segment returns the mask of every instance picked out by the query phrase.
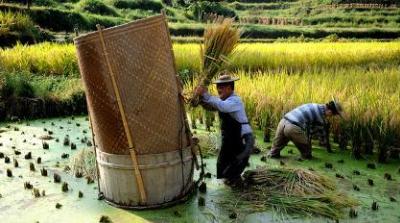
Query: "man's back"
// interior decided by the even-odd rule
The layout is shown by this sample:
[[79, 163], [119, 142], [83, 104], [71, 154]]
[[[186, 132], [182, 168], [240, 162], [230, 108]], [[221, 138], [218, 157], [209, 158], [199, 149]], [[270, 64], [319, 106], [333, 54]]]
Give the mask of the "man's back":
[[325, 123], [325, 115], [324, 117], [325, 110], [325, 106], [321, 104], [311, 103], [307, 104], [305, 104], [298, 107], [287, 113], [284, 117], [286, 119], [294, 124], [295, 124], [304, 129], [307, 129], [308, 127], [317, 126], [323, 126]]

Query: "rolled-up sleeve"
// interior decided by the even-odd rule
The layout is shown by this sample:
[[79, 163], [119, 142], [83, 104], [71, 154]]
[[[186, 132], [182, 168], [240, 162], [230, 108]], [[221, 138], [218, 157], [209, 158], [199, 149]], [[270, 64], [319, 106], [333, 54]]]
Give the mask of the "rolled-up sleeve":
[[210, 105], [216, 109], [221, 112], [227, 113], [239, 111], [241, 107], [240, 101], [234, 99], [236, 98], [232, 97], [228, 97], [226, 100], [221, 100], [220, 98], [213, 96], [207, 93], [204, 93], [202, 98], [203, 102], [204, 102]]

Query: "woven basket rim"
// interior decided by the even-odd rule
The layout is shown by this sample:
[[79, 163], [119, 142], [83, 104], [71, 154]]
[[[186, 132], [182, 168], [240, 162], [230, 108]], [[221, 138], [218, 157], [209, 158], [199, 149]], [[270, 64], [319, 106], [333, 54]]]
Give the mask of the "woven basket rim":
[[[158, 22], [160, 19], [164, 19], [164, 17], [162, 14], [158, 15], [157, 15], [132, 21], [130, 22], [115, 26], [107, 28], [102, 30], [104, 38], [105, 37], [111, 36], [115, 34], [122, 33], [128, 30], [134, 30], [150, 24]], [[94, 31], [82, 35], [77, 37], [73, 39], [76, 45], [84, 43], [88, 41], [94, 40], [98, 40], [99, 36], [99, 31]]]
[[[167, 154], [173, 154], [177, 152], [178, 151], [186, 152], [187, 151], [191, 152], [192, 146], [190, 145], [182, 148], [178, 148], [175, 150], [163, 152], [154, 153], [138, 154], [137, 153], [137, 157], [147, 157], [151, 156], [152, 157], [157, 156], [161, 156], [163, 157]], [[102, 154], [103, 154], [107, 156], [122, 157], [130, 156], [130, 154], [115, 154], [103, 151], [101, 149], [97, 148], [95, 148], [96, 152]]]

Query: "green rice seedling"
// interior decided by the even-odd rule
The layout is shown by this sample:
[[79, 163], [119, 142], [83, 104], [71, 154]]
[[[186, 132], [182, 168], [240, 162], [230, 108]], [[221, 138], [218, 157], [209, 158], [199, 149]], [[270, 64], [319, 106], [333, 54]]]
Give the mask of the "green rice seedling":
[[54, 183], [60, 183], [61, 181], [61, 176], [58, 174], [54, 173], [53, 177], [54, 181]]
[[334, 168], [332, 167], [334, 166], [330, 163], [326, 162], [325, 164], [325, 168], [330, 169]]
[[99, 223], [112, 223], [111, 219], [107, 216], [103, 216], [105, 215], [101, 216], [100, 221], [99, 219]]
[[94, 183], [94, 179], [92, 177], [88, 176], [86, 176], [87, 184], [91, 184]]
[[42, 144], [43, 149], [48, 150], [49, 148], [49, 144], [48, 143], [43, 141]]
[[29, 167], [30, 171], [35, 172], [36, 171], [34, 163], [30, 162], [29, 165]]
[[66, 146], [70, 145], [70, 140], [68, 136], [67, 136], [65, 137], [64, 138], [64, 143], [63, 141], [64, 146]]
[[68, 184], [69, 183], [63, 182], [62, 187], [62, 192], [68, 192], [69, 189]]
[[337, 173], [335, 174], [336, 178], [343, 179], [344, 179], [344, 176], [340, 174]]
[[205, 182], [202, 182], [199, 186], [199, 191], [202, 193], [206, 193], [207, 191], [207, 186]]
[[48, 174], [47, 170], [43, 167], [40, 171], [42, 176], [48, 176]]
[[32, 159], [32, 153], [31, 152], [27, 152], [29, 153], [25, 154], [24, 158], [25, 156], [25, 159], [30, 160], [28, 159]]
[[29, 183], [31, 182], [25, 182], [24, 184], [24, 188], [29, 190], [33, 188], [32, 184]]
[[70, 146], [71, 150], [76, 150], [77, 147], [75, 143], [71, 143]]
[[349, 212], [349, 217], [352, 218], [356, 218], [358, 215], [357, 211], [353, 208], [351, 208]]
[[202, 207], [203, 205], [204, 207], [206, 202], [204, 197], [199, 197], [198, 200], [198, 205]]
[[62, 159], [66, 159], [69, 158], [69, 154], [63, 153], [61, 156]]
[[384, 175], [384, 179], [389, 180], [387, 181], [392, 181], [393, 179], [391, 175], [392, 174], [386, 173]]
[[12, 171], [9, 169], [7, 169], [6, 172], [8, 177], [13, 177]]
[[39, 189], [35, 188], [33, 188], [32, 193], [35, 198], [39, 198], [41, 195]]
[[376, 169], [376, 165], [373, 163], [368, 163], [367, 166], [367, 168], [372, 169]]
[[374, 200], [371, 206], [371, 208], [373, 211], [377, 211], [379, 208], [379, 206], [377, 202], [375, 201]]

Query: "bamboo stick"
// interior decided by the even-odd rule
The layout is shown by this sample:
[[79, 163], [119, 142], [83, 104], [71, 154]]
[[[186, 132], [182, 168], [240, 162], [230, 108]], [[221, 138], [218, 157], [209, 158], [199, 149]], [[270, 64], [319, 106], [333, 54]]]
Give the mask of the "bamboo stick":
[[89, 111], [88, 110], [89, 121], [92, 134], [93, 147], [95, 155], [95, 162], [97, 178], [98, 189], [99, 197], [100, 198], [101, 191], [100, 184], [100, 176], [98, 164], [97, 159], [97, 150], [95, 140], [95, 136], [93, 126], [91, 115], [90, 116], [91, 112]]
[[98, 23], [96, 26], [99, 32], [101, 42], [103, 49], [103, 51], [106, 61], [111, 78], [114, 91], [121, 116], [123, 123], [123, 125], [127, 139], [131, 158], [133, 163], [135, 174], [137, 184], [140, 194], [140, 196], [141, 204], [145, 204], [147, 202], [147, 198], [146, 193], [144, 189], [144, 185], [142, 177], [139, 168], [136, 153], [128, 124], [124, 108], [122, 104], [117, 83], [116, 84], [115, 76], [112, 69], [111, 64], [109, 60], [103, 35], [101, 26]]

